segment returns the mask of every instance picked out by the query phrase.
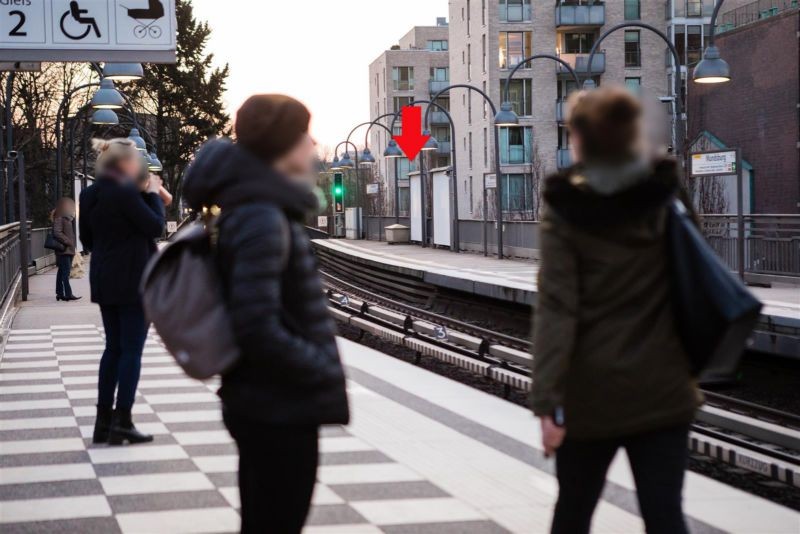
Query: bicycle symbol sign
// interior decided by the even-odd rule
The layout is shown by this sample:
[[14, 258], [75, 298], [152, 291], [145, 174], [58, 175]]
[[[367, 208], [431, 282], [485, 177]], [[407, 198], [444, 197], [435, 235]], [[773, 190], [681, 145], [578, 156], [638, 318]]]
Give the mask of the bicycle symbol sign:
[[175, 0], [24, 0], [0, 1], [0, 61], [113, 61], [174, 62], [176, 41]]

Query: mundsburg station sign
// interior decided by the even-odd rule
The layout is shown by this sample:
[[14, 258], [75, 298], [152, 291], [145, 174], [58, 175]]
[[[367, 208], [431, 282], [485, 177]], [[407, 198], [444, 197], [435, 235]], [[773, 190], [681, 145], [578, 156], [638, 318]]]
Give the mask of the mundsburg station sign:
[[92, 61], [170, 63], [175, 62], [176, 36], [175, 0], [0, 0], [0, 61], [20, 62], [25, 61]]
[[717, 176], [737, 174], [738, 168], [738, 155], [736, 150], [728, 150], [724, 151], [719, 151], [703, 152], [691, 154], [691, 175], [695, 177], [710, 176]]

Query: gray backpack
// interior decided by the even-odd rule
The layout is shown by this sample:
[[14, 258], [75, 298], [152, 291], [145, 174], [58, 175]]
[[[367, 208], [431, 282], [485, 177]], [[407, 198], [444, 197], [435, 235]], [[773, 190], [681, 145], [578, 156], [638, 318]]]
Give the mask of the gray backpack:
[[178, 364], [189, 376], [199, 379], [207, 379], [227, 371], [238, 361], [240, 354], [232, 328], [215, 260], [216, 238], [216, 222], [213, 218], [207, 224], [196, 222], [178, 232], [169, 243], [150, 260], [142, 279], [141, 290], [146, 317], [152, 322], [165, 345]]

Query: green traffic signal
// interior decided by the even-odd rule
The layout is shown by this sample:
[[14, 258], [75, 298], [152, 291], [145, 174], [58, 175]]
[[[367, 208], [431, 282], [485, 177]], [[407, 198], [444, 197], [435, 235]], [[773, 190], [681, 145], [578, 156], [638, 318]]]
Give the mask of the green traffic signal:
[[343, 191], [342, 187], [340, 186], [336, 186], [334, 189], [334, 193], [337, 195], [341, 195]]

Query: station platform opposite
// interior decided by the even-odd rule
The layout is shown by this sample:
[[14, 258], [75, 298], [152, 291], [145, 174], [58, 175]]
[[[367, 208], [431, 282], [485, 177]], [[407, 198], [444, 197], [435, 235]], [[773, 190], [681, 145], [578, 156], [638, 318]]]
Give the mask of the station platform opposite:
[[[395, 271], [399, 274], [412, 277], [435, 286], [499, 300], [532, 306], [536, 300], [538, 263], [534, 260], [508, 259], [500, 260], [471, 252], [455, 253], [448, 250], [414, 245], [390, 244], [380, 241], [332, 239], [314, 239], [315, 246], [327, 252], [357, 263]], [[800, 278], [796, 284], [778, 282], [771, 287], [750, 287], [751, 291], [762, 301], [762, 328], [773, 330], [756, 337], [757, 349], [800, 358], [800, 340], [795, 333], [790, 337], [782, 337], [787, 332], [800, 332]]]
[[[185, 377], [153, 333], [147, 341], [139, 390], [134, 412], [138, 427], [155, 435], [154, 443], [120, 447], [90, 445], [96, 395], [97, 368], [104, 341], [97, 308], [88, 302], [56, 303], [52, 297], [53, 275], [32, 278], [32, 299], [17, 312], [0, 361], [0, 530], [4, 533], [163, 533], [236, 532], [239, 527], [236, 447], [223, 426], [215, 382], [203, 383]], [[410, 534], [547, 533], [557, 490], [552, 461], [542, 457], [538, 426], [528, 410], [342, 338], [338, 341], [346, 369], [353, 416], [351, 425], [323, 428], [321, 444], [321, 465], [306, 534]], [[722, 532], [796, 534], [800, 528], [799, 513], [689, 472], [685, 488], [686, 509], [693, 534]], [[609, 473], [606, 491], [594, 517], [594, 533], [642, 532], [630, 471], [624, 455], [618, 455]], [[84, 283], [78, 284], [78, 294], [89, 295]]]

